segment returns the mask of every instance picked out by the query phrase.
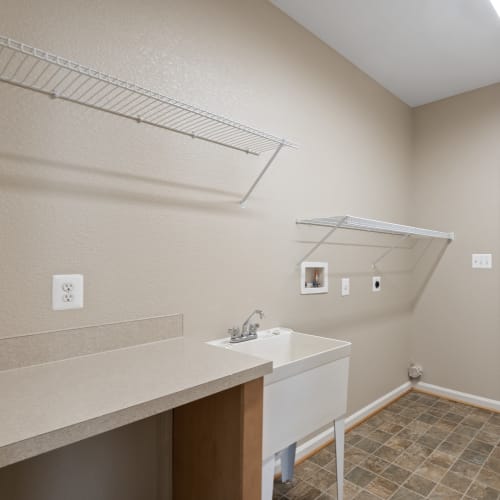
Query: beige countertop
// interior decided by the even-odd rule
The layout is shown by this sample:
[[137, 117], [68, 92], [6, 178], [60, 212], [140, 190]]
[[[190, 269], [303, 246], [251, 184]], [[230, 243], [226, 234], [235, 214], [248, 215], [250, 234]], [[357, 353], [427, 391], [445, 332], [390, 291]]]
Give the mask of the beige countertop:
[[211, 346], [201, 342], [181, 337], [36, 365], [0, 371], [0, 467], [31, 457], [165, 411], [265, 375], [272, 372], [272, 363], [236, 352]]

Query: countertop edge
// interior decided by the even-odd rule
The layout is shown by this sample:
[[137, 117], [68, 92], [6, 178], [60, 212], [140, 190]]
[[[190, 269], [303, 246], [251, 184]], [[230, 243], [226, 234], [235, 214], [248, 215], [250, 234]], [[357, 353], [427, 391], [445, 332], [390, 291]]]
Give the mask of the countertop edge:
[[16, 442], [0, 447], [0, 467], [4, 467], [15, 463], [103, 433], [161, 413], [194, 401], [264, 376], [272, 372], [272, 362], [258, 358], [254, 358], [262, 362], [252, 367], [235, 372], [223, 377], [214, 379], [199, 385], [189, 387], [153, 400], [148, 401], [94, 418]]

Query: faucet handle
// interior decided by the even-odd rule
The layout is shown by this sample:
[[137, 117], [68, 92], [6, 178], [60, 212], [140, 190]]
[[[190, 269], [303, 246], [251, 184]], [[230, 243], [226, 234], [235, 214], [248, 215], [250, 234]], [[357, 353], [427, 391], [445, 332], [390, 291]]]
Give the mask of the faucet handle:
[[229, 336], [230, 334], [231, 339], [239, 338], [241, 335], [240, 328], [235, 326], [236, 327], [229, 328], [228, 331]]
[[251, 335], [255, 335], [257, 333], [257, 329], [261, 326], [260, 325], [259, 323], [253, 323], [255, 324], [250, 324], [249, 329], [249, 334]]

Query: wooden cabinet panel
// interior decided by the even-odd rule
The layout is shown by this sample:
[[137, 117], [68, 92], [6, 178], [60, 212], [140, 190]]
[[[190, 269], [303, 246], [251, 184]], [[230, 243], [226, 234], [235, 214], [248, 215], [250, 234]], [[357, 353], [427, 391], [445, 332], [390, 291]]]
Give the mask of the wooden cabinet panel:
[[173, 410], [173, 500], [260, 500], [261, 491], [262, 442], [263, 378], [261, 378], [179, 407]]

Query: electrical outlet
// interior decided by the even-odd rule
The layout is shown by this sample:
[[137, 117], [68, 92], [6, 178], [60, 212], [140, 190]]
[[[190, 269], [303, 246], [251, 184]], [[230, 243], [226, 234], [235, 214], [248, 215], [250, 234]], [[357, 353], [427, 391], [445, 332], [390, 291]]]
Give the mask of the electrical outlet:
[[472, 254], [472, 268], [489, 269], [493, 268], [492, 267], [492, 254]]
[[341, 295], [344, 296], [348, 296], [350, 293], [350, 278], [342, 278], [341, 283]]
[[52, 309], [57, 310], [78, 309], [83, 308], [83, 275], [79, 274], [74, 274], [72, 275], [53, 275], [52, 286]]
[[381, 277], [377, 276], [373, 276], [375, 277], [372, 277], [372, 290], [373, 292], [377, 292], [380, 291], [381, 287]]

